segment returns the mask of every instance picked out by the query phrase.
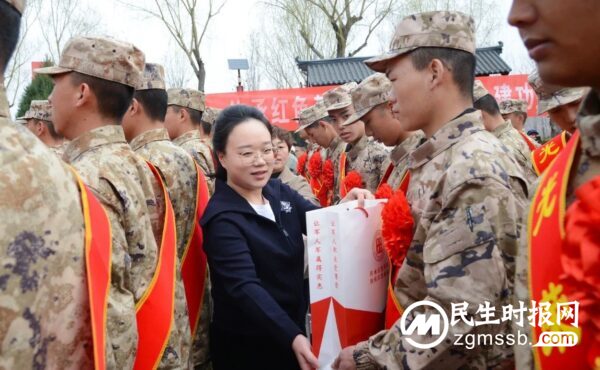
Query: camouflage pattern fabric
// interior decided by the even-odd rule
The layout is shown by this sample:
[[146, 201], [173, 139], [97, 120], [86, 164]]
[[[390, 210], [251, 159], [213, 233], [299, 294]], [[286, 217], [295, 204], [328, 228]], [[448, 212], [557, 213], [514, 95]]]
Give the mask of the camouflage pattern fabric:
[[375, 193], [386, 170], [384, 164], [390, 153], [383, 144], [375, 142], [372, 138], [370, 138], [365, 135], [353, 146], [347, 145], [347, 167], [346, 174], [353, 170], [358, 172], [362, 178], [364, 187], [373, 193]]
[[310, 107], [304, 109], [300, 111], [299, 116], [296, 120], [300, 121], [299, 122], [299, 128], [295, 132], [301, 131], [307, 127], [318, 121], [328, 117], [327, 109], [324, 102], [320, 101]]
[[528, 185], [534, 184], [538, 177], [533, 168], [531, 157], [531, 151], [524, 140], [525, 140], [521, 135], [512, 125], [510, 121], [505, 121], [505, 123], [498, 127], [492, 132], [508, 150], [508, 152], [512, 157], [518, 163], [522, 170]]
[[214, 192], [215, 166], [210, 146], [206, 144], [198, 130], [192, 130], [183, 134], [174, 140], [173, 141], [174, 144], [179, 146], [187, 151], [194, 159], [203, 172], [208, 182], [209, 191], [212, 196]]
[[161, 241], [156, 239], [162, 229], [164, 200], [156, 197], [159, 192], [156, 182], [145, 161], [133, 153], [126, 141], [121, 127], [112, 125], [98, 128], [85, 133], [70, 142], [62, 158], [77, 170], [88, 186], [92, 189], [107, 212], [111, 225], [113, 241], [111, 285], [109, 294], [107, 340], [112, 346], [111, 352], [115, 355], [117, 368], [122, 369], [132, 367], [136, 352], [137, 340], [136, 312], [135, 305], [146, 291], [153, 276], [157, 262], [157, 251]]
[[528, 109], [528, 106], [526, 101], [518, 99], [509, 99], [499, 102], [500, 114], [508, 114], [518, 112], [523, 113], [527, 113]]
[[23, 120], [34, 119], [38, 120], [42, 120], [52, 122], [52, 108], [48, 100], [31, 100], [30, 107], [23, 116], [17, 119]]
[[191, 89], [177, 88], [167, 89], [168, 97], [168, 105], [176, 105], [181, 107], [193, 109], [202, 112], [205, 110], [205, 94], [197, 90]]
[[[499, 140], [485, 130], [480, 111], [467, 111], [463, 115], [448, 123], [410, 154], [409, 163], [411, 178], [407, 196], [415, 222], [414, 237], [394, 286], [394, 292], [401, 306], [406, 307], [417, 301], [426, 300], [438, 303], [451, 317], [450, 304], [468, 302], [467, 316], [482, 320], [475, 312], [485, 300], [500, 313], [502, 306], [511, 302], [515, 269], [514, 262], [519, 244], [525, 238], [521, 233], [525, 221], [523, 217], [527, 206], [525, 179], [517, 163], [506, 155]], [[447, 339], [433, 349], [425, 350], [416, 349], [401, 335], [398, 324], [388, 331], [383, 331], [356, 346], [354, 355], [358, 369], [404, 369], [409, 368], [480, 369], [493, 368], [512, 360], [512, 347], [504, 345], [478, 346], [471, 350], [452, 344], [454, 335], [473, 332], [489, 334], [507, 333], [510, 329], [506, 322], [498, 325], [482, 325], [475, 328], [461, 321], [449, 328]], [[431, 337], [414, 333], [410, 337], [420, 343], [431, 342]], [[427, 314], [431, 308], [416, 308], [409, 320], [417, 313]]]
[[542, 114], [547, 112], [560, 106], [565, 105], [583, 98], [587, 92], [587, 88], [564, 88], [559, 86], [546, 83], [541, 79], [537, 71], [534, 72], [528, 76], [528, 82], [534, 90], [539, 99], [538, 104], [538, 114]]
[[361, 119], [374, 108], [379, 105], [389, 101], [392, 85], [385, 75], [380, 73], [376, 73], [366, 78], [351, 91], [352, 104], [356, 112], [350, 116], [342, 125], [343, 126], [349, 125]]
[[390, 153], [389, 157], [382, 168], [384, 175], [390, 163], [394, 165], [394, 168], [387, 182], [390, 187], [395, 190], [399, 189], [400, 186], [408, 167], [408, 159], [409, 153], [413, 151], [422, 142], [425, 137], [424, 133], [419, 130], [394, 148]]
[[343, 141], [337, 135], [331, 142], [329, 146], [325, 151], [325, 156], [322, 155], [323, 165], [328, 158], [332, 161], [334, 171], [333, 198], [333, 204], [337, 203], [341, 199], [339, 194], [340, 184], [340, 161], [341, 155], [346, 149], [347, 144]]
[[[79, 193], [76, 180], [69, 169], [23, 126], [14, 124], [9, 119], [9, 110], [3, 83], [0, 76], [0, 210], [0, 328], [0, 369], [42, 369], [93, 368], [92, 342], [86, 276], [84, 238], [84, 223]], [[107, 358], [107, 364], [114, 367], [114, 360]]]
[[351, 82], [346, 84], [336, 87], [324, 93], [323, 97], [323, 101], [325, 105], [327, 111], [331, 111], [345, 108], [352, 105], [351, 91], [358, 86], [356, 82]]

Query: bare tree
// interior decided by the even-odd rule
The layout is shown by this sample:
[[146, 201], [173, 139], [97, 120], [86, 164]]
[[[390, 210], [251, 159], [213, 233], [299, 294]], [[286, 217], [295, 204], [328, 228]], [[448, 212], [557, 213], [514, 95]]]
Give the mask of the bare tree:
[[483, 46], [491, 44], [495, 44], [498, 40], [492, 39], [494, 33], [498, 31], [502, 23], [500, 5], [498, 1], [494, 0], [403, 0], [400, 9], [400, 15], [404, 16], [406, 15], [428, 11], [439, 10], [451, 10], [460, 11], [470, 15], [475, 19], [477, 42], [479, 46]]
[[316, 57], [321, 59], [326, 58], [328, 53], [319, 47], [311, 36], [309, 27], [312, 19], [321, 17], [329, 26], [329, 32], [333, 34], [335, 42], [335, 57], [353, 56], [357, 54], [367, 46], [370, 39], [374, 32], [391, 13], [395, 10], [396, 0], [271, 0], [267, 4], [284, 12], [290, 16], [290, 20], [298, 27], [298, 32], [304, 42], [310, 49]]
[[261, 68], [264, 62], [263, 57], [264, 53], [260, 34], [256, 29], [250, 33], [248, 41], [247, 53], [249, 62], [249, 69], [246, 74], [246, 86], [248, 90], [259, 90], [262, 82], [262, 75]]
[[41, 8], [40, 11], [42, 21], [39, 22], [42, 36], [47, 46], [47, 49], [51, 59], [56, 63], [59, 58], [65, 43], [71, 38], [78, 35], [87, 35], [98, 32], [100, 28], [100, 19], [89, 16], [94, 13], [91, 8], [84, 6], [82, 2], [77, 0], [45, 0], [39, 2]]
[[163, 64], [165, 69], [165, 78], [168, 87], [185, 87], [189, 84], [191, 76], [191, 68], [186, 57], [178, 46], [169, 43], [166, 54], [163, 60]]
[[10, 108], [14, 105], [21, 88], [25, 83], [28, 76], [26, 72], [29, 62], [33, 56], [38, 46], [31, 38], [30, 32], [37, 21], [39, 17], [39, 6], [40, 0], [29, 0], [22, 18], [19, 39], [14, 52], [5, 72], [4, 79]]
[[[208, 8], [203, 12], [201, 8], [199, 0], [152, 0], [152, 6], [147, 8], [137, 2], [121, 1], [126, 5], [133, 9], [152, 16], [160, 20], [180, 49], [184, 52], [195, 75], [198, 81], [198, 89], [204, 91], [206, 75], [205, 64], [201, 54], [201, 46], [206, 34], [212, 19], [220, 13], [227, 0], [209, 0], [201, 3], [207, 4]], [[203, 17], [200, 13], [206, 13]]]

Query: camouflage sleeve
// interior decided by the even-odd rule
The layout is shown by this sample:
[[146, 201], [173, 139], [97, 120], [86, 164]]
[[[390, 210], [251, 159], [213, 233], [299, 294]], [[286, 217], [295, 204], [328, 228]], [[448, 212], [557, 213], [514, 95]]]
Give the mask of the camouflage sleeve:
[[112, 237], [111, 270], [111, 286], [109, 292], [107, 319], [107, 355], [114, 356], [114, 360], [118, 368], [132, 368], [136, 353], [138, 336], [136, 323], [134, 294], [132, 286], [131, 265], [131, 260], [129, 256], [125, 234], [120, 221], [121, 210], [116, 206], [121, 203], [117, 201], [112, 187], [107, 181], [101, 180], [96, 188], [90, 187], [103, 206], [110, 221]]
[[[517, 222], [522, 216], [520, 203], [509, 188], [492, 179], [473, 179], [451, 190], [442, 198], [442, 208], [439, 213], [424, 218], [421, 222], [431, 222], [423, 246], [423, 272], [427, 291], [425, 300], [437, 303], [445, 310], [450, 321], [452, 317], [451, 303], [468, 303], [466, 320], [482, 321], [481, 317], [476, 314], [480, 304], [487, 302], [494, 308], [496, 316], [502, 312], [501, 305], [507, 303], [506, 298], [510, 296], [509, 271], [502, 257], [508, 254], [513, 258], [515, 251]], [[474, 326], [460, 320], [449, 328], [448, 335], [440, 344], [431, 349], [420, 349], [413, 347], [401, 333], [399, 320], [390, 330], [382, 331], [356, 347], [354, 355], [358, 369], [372, 369], [385, 368], [389, 370], [398, 369], [454, 369], [469, 365], [485, 366], [489, 354], [482, 351], [492, 351], [479, 346], [469, 349], [454, 344], [459, 336], [471, 333], [482, 334], [494, 334], [506, 331], [506, 325], [488, 325]], [[406, 319], [409, 324], [417, 314], [430, 315], [436, 311], [427, 306], [422, 306], [413, 310]], [[429, 335], [419, 335], [417, 330], [409, 337], [419, 343], [430, 343], [435, 339]], [[499, 362], [504, 358], [499, 354]], [[420, 247], [413, 244], [411, 248]]]

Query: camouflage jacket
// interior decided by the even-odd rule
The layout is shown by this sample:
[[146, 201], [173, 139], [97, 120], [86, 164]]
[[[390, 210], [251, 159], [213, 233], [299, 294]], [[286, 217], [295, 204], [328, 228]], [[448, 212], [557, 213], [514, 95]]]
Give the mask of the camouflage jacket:
[[160, 171], [164, 178], [174, 210], [176, 221], [177, 249], [178, 258], [175, 291], [175, 318], [169, 341], [160, 364], [159, 368], [166, 369], [189, 368], [190, 352], [192, 341], [184, 287], [181, 275], [181, 260], [188, 242], [194, 230], [193, 217], [196, 201], [197, 177], [196, 169], [193, 158], [182, 148], [177, 146], [170, 141], [167, 131], [162, 128], [147, 131], [134, 138], [129, 144], [135, 153], [154, 164]]
[[324, 163], [328, 158], [332, 161], [334, 173], [333, 204], [337, 203], [340, 199], [339, 191], [340, 187], [339, 177], [340, 173], [339, 169], [340, 167], [340, 160], [341, 154], [345, 151], [346, 147], [346, 143], [341, 140], [337, 135], [332, 141], [329, 146], [326, 150], [326, 156], [322, 158]]
[[353, 146], [347, 145], [347, 169], [346, 173], [353, 170], [357, 171], [362, 177], [364, 187], [373, 193], [375, 193], [384, 174], [386, 168], [384, 164], [389, 154], [389, 152], [384, 145], [376, 142], [365, 135]]
[[[446, 125], [409, 155], [410, 183], [407, 194], [415, 224], [413, 239], [394, 286], [394, 292], [401, 306], [406, 308], [413, 303], [425, 300], [438, 303], [451, 318], [450, 303], [468, 303], [466, 317], [479, 321], [484, 321], [476, 310], [487, 301], [497, 314], [512, 298], [514, 259], [519, 241], [526, 204], [526, 183], [518, 164], [506, 156], [500, 142], [484, 128], [480, 112], [469, 110]], [[391, 330], [384, 331], [357, 345], [354, 354], [358, 369], [481, 369], [492, 368], [512, 357], [511, 346], [478, 346], [470, 350], [454, 344], [457, 335], [472, 333], [492, 334], [509, 332], [508, 324], [472, 326], [461, 320], [450, 327], [445, 340], [432, 349], [420, 350], [412, 346], [401, 333], [398, 322]], [[432, 343], [432, 335], [420, 335], [415, 332], [410, 337], [418, 343]], [[412, 320], [415, 314], [430, 314], [433, 309], [422, 306], [412, 311], [407, 319]]]
[[202, 170], [208, 182], [209, 190], [211, 196], [214, 192], [215, 164], [213, 158], [212, 151], [210, 147], [202, 138], [198, 130], [193, 130], [185, 133], [174, 140], [173, 143], [181, 147], [193, 156], [196, 162]]
[[[0, 75], [0, 205], [0, 297], [0, 369], [76, 369], [93, 368], [92, 344], [85, 262], [84, 225], [79, 191], [71, 171], [23, 126], [13, 124], [8, 117], [8, 105]], [[108, 359], [107, 364], [114, 367], [114, 361]]]
[[382, 169], [383, 171], [382, 177], [384, 176], [390, 163], [394, 165], [393, 170], [387, 182], [392, 189], [397, 190], [400, 186], [402, 180], [407, 169], [409, 153], [413, 151], [421, 142], [425, 137], [423, 131], [418, 131], [395, 147], [391, 152]]
[[62, 159], [63, 153], [64, 155], [65, 150], [69, 143], [70, 142], [66, 140], [61, 144], [59, 145], [54, 147], [50, 147], [50, 150], [54, 153], [60, 158]]
[[135, 315], [135, 304], [143, 295], [147, 289], [154, 273], [157, 262], [157, 253], [159, 242], [155, 237], [162, 228], [162, 212], [160, 202], [156, 196], [159, 192], [156, 186], [156, 182], [145, 161], [133, 153], [126, 141], [121, 126], [110, 125], [101, 127], [85, 133], [71, 142], [66, 149], [63, 159], [77, 170], [85, 182], [94, 192], [106, 210], [111, 224], [113, 242], [111, 284], [109, 296], [107, 340], [111, 343], [117, 362], [117, 368], [131, 368], [135, 357], [137, 341], [137, 331]]
[[[566, 199], [566, 209], [575, 201], [575, 190], [594, 178], [600, 176], [600, 91], [592, 90], [587, 96], [582, 104], [578, 118], [577, 125], [581, 135], [581, 153], [578, 159], [574, 162], [573, 167], [578, 169], [571, 176], [567, 190]], [[515, 293], [516, 299], [526, 302], [530, 301], [529, 290], [529, 247], [527, 240], [523, 240], [517, 260], [517, 278], [515, 282]], [[516, 365], [518, 369], [533, 369], [533, 354], [530, 347], [515, 346]], [[527, 236], [527, 228], [522, 232]]]
[[520, 166], [524, 174], [529, 186], [536, 181], [538, 177], [533, 168], [533, 165], [531, 159], [531, 151], [521, 134], [513, 127], [510, 121], [505, 121], [502, 125], [495, 129], [492, 133], [505, 145], [509, 152]]
[[319, 202], [313, 192], [307, 180], [303, 177], [292, 173], [286, 165], [282, 172], [277, 176], [281, 181], [283, 183], [287, 185], [297, 192], [303, 197], [307, 200], [314, 204], [319, 206]]

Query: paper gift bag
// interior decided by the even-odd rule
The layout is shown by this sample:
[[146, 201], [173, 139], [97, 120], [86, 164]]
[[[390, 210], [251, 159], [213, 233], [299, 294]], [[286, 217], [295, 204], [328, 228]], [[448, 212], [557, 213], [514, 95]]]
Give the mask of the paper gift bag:
[[381, 213], [385, 201], [379, 200], [365, 201], [365, 208], [357, 209], [358, 201], [325, 208], [307, 213], [307, 242], [311, 311], [311, 326], [313, 351], [319, 360], [320, 369], [329, 369], [341, 349], [366, 339], [384, 328], [384, 315], [388, 270], [388, 261], [381, 234]]

